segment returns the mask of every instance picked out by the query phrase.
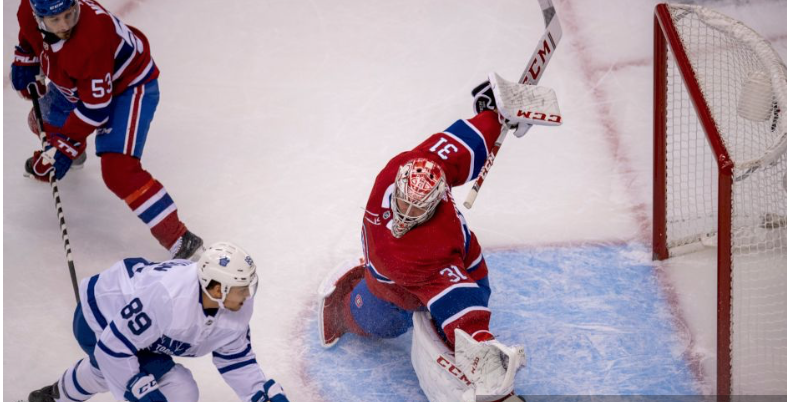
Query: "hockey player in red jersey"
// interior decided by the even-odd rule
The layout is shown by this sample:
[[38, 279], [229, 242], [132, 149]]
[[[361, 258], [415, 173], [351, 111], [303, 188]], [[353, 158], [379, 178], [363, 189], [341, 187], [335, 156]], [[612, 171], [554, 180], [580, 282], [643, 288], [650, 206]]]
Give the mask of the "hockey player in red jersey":
[[[359, 266], [354, 263], [340, 265], [323, 282], [320, 289], [319, 329], [323, 346], [332, 347], [347, 331], [364, 337], [389, 338], [400, 336], [415, 324], [412, 359], [423, 390], [431, 401], [494, 401], [511, 396], [514, 376], [524, 358], [521, 348], [507, 346], [496, 340], [489, 327], [491, 314], [488, 303], [491, 292], [487, 266], [478, 241], [452, 199], [451, 188], [474, 180], [480, 173], [501, 130], [516, 129], [515, 135], [524, 134], [516, 113], [523, 105], [515, 100], [547, 94], [544, 104], [557, 104], [551, 89], [503, 82], [490, 74], [490, 80], [473, 91], [475, 116], [467, 120], [459, 120], [442, 132], [433, 135], [412, 150], [401, 153], [389, 161], [376, 178], [366, 206], [362, 224], [362, 241], [364, 256]], [[509, 96], [505, 97], [515, 109], [498, 109], [501, 87], [507, 86]]]
[[[172, 258], [189, 258], [202, 249], [202, 239], [188, 230], [178, 216], [176, 205], [162, 184], [143, 168], [140, 161], [149, 128], [159, 100], [158, 77], [159, 71], [151, 56], [148, 40], [138, 29], [126, 25], [94, 0], [22, 0], [17, 15], [20, 27], [19, 40], [11, 70], [11, 80], [14, 87], [23, 97], [30, 98], [33, 85], [43, 96], [40, 101], [48, 144], [45, 150], [36, 152], [25, 164], [26, 175], [46, 182], [50, 171], [54, 168], [56, 180], [61, 180], [72, 166], [84, 163], [86, 138], [96, 131], [96, 154], [100, 157], [103, 180], [108, 188], [118, 197], [144, 222], [161, 245], [170, 251]], [[37, 135], [38, 129], [32, 110], [29, 119], [31, 128]], [[49, 79], [48, 88], [39, 77], [41, 73]]]

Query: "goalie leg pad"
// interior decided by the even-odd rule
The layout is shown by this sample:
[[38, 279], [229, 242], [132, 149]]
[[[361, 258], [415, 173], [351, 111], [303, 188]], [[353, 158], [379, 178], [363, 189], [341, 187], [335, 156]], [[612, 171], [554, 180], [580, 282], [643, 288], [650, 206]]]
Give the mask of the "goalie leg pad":
[[412, 325], [412, 320], [413, 312], [402, 309], [394, 304], [374, 296], [369, 289], [364, 278], [354, 287], [349, 302], [351, 314], [354, 321], [365, 333], [375, 337], [384, 338], [395, 338], [405, 333]]
[[411, 361], [423, 392], [431, 402], [454, 401], [463, 401], [463, 395], [472, 388], [472, 384], [468, 377], [457, 367], [453, 354], [438, 334], [429, 313], [420, 311], [413, 314], [413, 334], [411, 352]]
[[343, 335], [348, 332], [353, 332], [360, 335], [365, 335], [353, 321], [349, 309], [350, 295], [355, 286], [360, 282], [365, 273], [363, 260], [359, 265], [358, 260], [340, 263], [323, 281], [318, 289], [318, 329], [322, 347], [331, 348], [339, 339]]

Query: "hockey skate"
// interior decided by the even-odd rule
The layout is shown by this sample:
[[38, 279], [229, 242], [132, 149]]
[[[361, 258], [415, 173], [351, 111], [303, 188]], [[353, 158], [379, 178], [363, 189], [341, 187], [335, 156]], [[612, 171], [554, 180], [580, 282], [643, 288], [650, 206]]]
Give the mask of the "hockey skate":
[[58, 386], [58, 382], [55, 382], [54, 384], [46, 386], [38, 390], [31, 392], [28, 397], [28, 402], [54, 402], [60, 398]]
[[199, 258], [199, 257], [205, 249], [203, 245], [203, 240], [198, 236], [187, 230], [184, 235], [179, 238], [171, 250], [172, 259], [188, 259], [195, 260]]
[[349, 307], [346, 302], [353, 289], [363, 278], [364, 274], [365, 262], [360, 258], [360, 264], [352, 260], [346, 261], [338, 265], [323, 281], [318, 290], [319, 299], [318, 316], [318, 325], [322, 347], [331, 348], [344, 334], [348, 332], [348, 328], [344, 321], [344, 309]]

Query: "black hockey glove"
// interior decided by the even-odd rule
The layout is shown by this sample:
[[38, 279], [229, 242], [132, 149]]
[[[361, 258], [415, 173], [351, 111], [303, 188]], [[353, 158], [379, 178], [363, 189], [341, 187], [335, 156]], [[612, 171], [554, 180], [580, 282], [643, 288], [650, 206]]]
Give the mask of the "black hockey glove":
[[496, 108], [493, 91], [490, 82], [487, 80], [474, 88], [471, 93], [473, 97], [473, 108], [475, 113], [478, 114], [486, 110], [495, 110]]

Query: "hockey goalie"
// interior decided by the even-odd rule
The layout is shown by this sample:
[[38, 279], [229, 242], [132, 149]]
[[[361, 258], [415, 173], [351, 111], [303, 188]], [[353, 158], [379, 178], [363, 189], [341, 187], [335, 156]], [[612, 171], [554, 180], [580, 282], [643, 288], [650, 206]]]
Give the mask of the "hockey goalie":
[[331, 348], [346, 332], [373, 338], [395, 338], [414, 328], [411, 359], [422, 389], [430, 401], [519, 401], [514, 394], [514, 376], [525, 361], [524, 348], [505, 344], [494, 336], [489, 327], [491, 314], [488, 303], [491, 292], [487, 266], [478, 241], [455, 204], [450, 189], [476, 179], [488, 158], [491, 147], [503, 130], [516, 129], [527, 124], [560, 125], [561, 118], [554, 91], [548, 88], [506, 82], [494, 73], [473, 91], [475, 117], [457, 121], [442, 132], [433, 135], [413, 149], [399, 154], [389, 161], [376, 178], [366, 206], [362, 224], [363, 259], [341, 264], [323, 281], [319, 290], [319, 328], [322, 345]]

